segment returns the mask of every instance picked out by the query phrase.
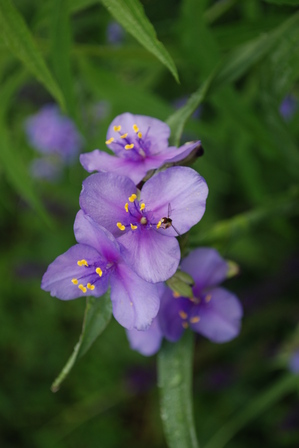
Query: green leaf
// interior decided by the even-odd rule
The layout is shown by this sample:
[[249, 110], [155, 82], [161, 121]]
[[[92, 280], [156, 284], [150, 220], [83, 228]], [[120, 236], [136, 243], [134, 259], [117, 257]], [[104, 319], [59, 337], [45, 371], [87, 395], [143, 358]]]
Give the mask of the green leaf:
[[19, 13], [10, 0], [1, 0], [0, 5], [0, 27], [3, 38], [12, 53], [22, 61], [30, 72], [43, 84], [64, 109], [64, 99], [62, 93], [56, 83], [48, 69], [44, 61], [23, 18]]
[[299, 0], [265, 0], [266, 2], [271, 3], [277, 4], [280, 5], [295, 5], [293, 6], [299, 5]]
[[258, 417], [280, 399], [287, 395], [291, 390], [295, 391], [298, 386], [298, 376], [289, 373], [280, 379], [266, 391], [260, 393], [255, 397], [242, 409], [218, 431], [214, 434], [210, 440], [205, 446], [204, 448], [223, 448], [233, 437], [239, 430]]
[[102, 4], [106, 7], [113, 17], [142, 45], [149, 51], [155, 55], [170, 71], [178, 83], [179, 79], [176, 67], [171, 57], [161, 42], [157, 38], [155, 30], [151, 23], [146, 16], [143, 7], [139, 1], [140, 0], [101, 0]]
[[194, 424], [191, 393], [192, 385], [192, 368], [193, 346], [194, 334], [190, 331], [186, 331], [181, 339], [176, 343], [171, 343], [165, 340], [158, 355], [158, 384], [160, 391], [160, 399], [161, 415], [166, 438], [169, 448], [198, 448], [198, 446]]
[[51, 16], [52, 21], [51, 32], [51, 59], [54, 73], [57, 81], [64, 95], [66, 103], [66, 107], [68, 114], [74, 118], [76, 118], [76, 103], [74, 93], [74, 86], [71, 68], [71, 61], [70, 57], [71, 47], [71, 32], [70, 28], [68, 7], [69, 1], [67, 0], [53, 0], [51, 4]]
[[69, 373], [78, 358], [82, 356], [86, 353], [97, 338], [104, 330], [111, 319], [112, 311], [112, 304], [110, 298], [110, 293], [109, 291], [100, 298], [88, 297], [87, 300], [82, 330], [79, 340], [75, 347], [71, 356], [62, 370], [51, 386], [52, 393], [58, 391], [61, 384]]

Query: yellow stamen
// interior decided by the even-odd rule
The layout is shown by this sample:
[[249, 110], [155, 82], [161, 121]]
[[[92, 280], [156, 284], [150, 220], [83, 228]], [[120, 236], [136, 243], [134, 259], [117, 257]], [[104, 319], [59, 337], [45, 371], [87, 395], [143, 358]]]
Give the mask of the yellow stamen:
[[159, 229], [161, 227], [162, 221], [160, 220], [157, 224], [156, 228]]
[[130, 202], [134, 202], [137, 197], [137, 195], [135, 194], [133, 194], [128, 198]]
[[85, 288], [83, 284], [79, 284], [78, 287], [83, 293], [86, 293], [87, 291], [86, 286]]
[[96, 273], [101, 277], [103, 274], [103, 272], [99, 266], [97, 269], [96, 267]]
[[133, 144], [129, 144], [125, 145], [125, 149], [128, 150], [132, 149], [133, 147], [134, 149], [134, 144], [132, 143]]
[[74, 285], [77, 285], [78, 284], [78, 280], [75, 278], [71, 280]]
[[121, 125], [117, 126], [114, 126], [113, 129], [115, 132], [119, 132], [121, 129]]
[[125, 230], [125, 226], [121, 223], [119, 222], [118, 221], [117, 226], [121, 231], [124, 231]]
[[187, 313], [182, 310], [178, 312], [180, 313], [179, 314], [182, 319], [187, 319], [188, 316]]
[[80, 260], [78, 260], [77, 263], [78, 266], [83, 266], [83, 265], [87, 267], [88, 267], [88, 264], [86, 260], [84, 259]]
[[174, 290], [172, 294], [174, 298], [178, 298], [181, 297], [179, 293], [175, 291]]
[[212, 297], [210, 293], [209, 296], [208, 294], [205, 298], [205, 301], [208, 303], [211, 299]]
[[144, 202], [143, 204], [142, 202], [140, 205], [140, 211], [144, 210], [145, 206]]
[[126, 203], [124, 207], [127, 213], [129, 211], [128, 208], [128, 203]]
[[128, 133], [126, 133], [120, 136], [123, 140], [124, 139], [128, 136]]
[[195, 316], [190, 319], [190, 323], [195, 324], [193, 323], [198, 323], [200, 321], [200, 317], [199, 316]]
[[133, 130], [137, 133], [139, 130], [138, 126], [135, 124], [133, 126]]
[[137, 132], [139, 133], [137, 134], [140, 139], [142, 138], [142, 133], [141, 132]]
[[111, 144], [114, 140], [114, 138], [112, 137], [104, 143], [109, 144]]
[[138, 229], [137, 228], [137, 226], [132, 224], [132, 222], [130, 225], [132, 230]]
[[95, 288], [95, 286], [93, 284], [89, 283], [88, 282], [87, 287], [89, 290], [94, 290]]
[[189, 326], [188, 322], [184, 321], [182, 323], [183, 328], [187, 329]]

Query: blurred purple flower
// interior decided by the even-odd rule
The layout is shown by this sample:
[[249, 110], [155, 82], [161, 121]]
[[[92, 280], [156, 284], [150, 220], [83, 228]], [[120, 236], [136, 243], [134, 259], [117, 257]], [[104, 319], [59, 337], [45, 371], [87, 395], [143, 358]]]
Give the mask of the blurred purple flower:
[[36, 179], [44, 179], [53, 182], [57, 181], [60, 178], [61, 174], [61, 166], [60, 166], [51, 159], [48, 160], [45, 156], [45, 158], [41, 158], [33, 160], [30, 167], [30, 171], [32, 176]]
[[193, 251], [182, 262], [181, 269], [191, 275], [195, 283], [193, 287], [193, 298], [181, 297], [166, 287], [161, 297], [161, 304], [157, 318], [153, 322], [154, 326], [145, 332], [127, 332], [131, 347], [146, 355], [147, 350], [151, 342], [146, 339], [147, 334], [149, 339], [154, 339], [153, 348], [149, 354], [155, 353], [154, 348], [160, 349], [158, 343], [161, 333], [168, 341], [175, 342], [180, 338], [184, 330], [189, 327], [194, 331], [217, 343], [223, 343], [231, 340], [239, 334], [241, 325], [241, 320], [243, 313], [241, 305], [236, 296], [227, 290], [216, 286], [226, 278], [228, 267], [227, 262], [221, 258], [216, 250], [208, 248], [201, 248]]
[[151, 177], [144, 185], [140, 193], [140, 201], [138, 197], [139, 193], [134, 183], [127, 177], [118, 175], [114, 173], [99, 173], [91, 175], [83, 182], [83, 186], [79, 201], [81, 209], [96, 222], [111, 232], [123, 246], [122, 254], [133, 270], [141, 277], [147, 281], [155, 283], [167, 280], [176, 272], [180, 259], [180, 250], [178, 242], [175, 237], [186, 232], [201, 219], [205, 211], [205, 206], [208, 190], [205, 180], [195, 171], [187, 167], [172, 167]]
[[290, 371], [295, 374], [299, 374], [299, 349], [295, 351], [294, 351], [290, 357], [288, 365]]
[[113, 21], [108, 24], [106, 31], [106, 39], [108, 43], [114, 45], [118, 45], [122, 43], [124, 39], [125, 33], [124, 29], [122, 27], [118, 22]]
[[80, 161], [83, 167], [89, 172], [95, 171], [114, 172], [118, 174], [125, 175], [129, 177], [137, 184], [145, 177], [148, 171], [161, 167], [166, 163], [171, 163], [183, 160], [196, 148], [200, 145], [200, 141], [190, 142], [185, 144], [179, 148], [168, 146], [168, 139], [170, 135], [170, 129], [168, 125], [157, 119], [145, 116], [124, 113], [114, 119], [108, 129], [106, 143], [111, 150], [116, 155], [110, 155], [105, 152], [99, 150], [95, 150], [89, 153], [81, 154]]
[[121, 246], [107, 230], [98, 225], [80, 210], [77, 215], [74, 226], [74, 231], [76, 239], [79, 244], [73, 246], [66, 252], [55, 259], [49, 266], [43, 277], [41, 286], [45, 291], [49, 291], [51, 295], [63, 300], [68, 300], [77, 298], [88, 294], [98, 298], [106, 292], [110, 282], [111, 290], [111, 298], [114, 317], [121, 325], [128, 329], [135, 328], [141, 330], [148, 328], [159, 309], [159, 297], [156, 285], [144, 281], [131, 270], [124, 261], [121, 255]]
[[67, 164], [72, 162], [78, 154], [83, 144], [83, 138], [78, 132], [73, 122], [67, 117], [62, 115], [56, 105], [46, 105], [36, 114], [28, 118], [25, 123], [25, 129], [29, 142], [35, 149], [44, 154], [56, 154]]
[[[179, 109], [181, 108], [185, 105], [189, 98], [188, 96], [184, 96], [174, 100], [173, 103], [172, 103], [175, 109]], [[200, 106], [196, 108], [192, 115], [192, 118], [197, 119], [199, 119], [202, 111], [202, 106]]]
[[280, 113], [283, 118], [287, 121], [291, 120], [297, 109], [298, 103], [298, 102], [295, 96], [290, 94], [285, 97], [281, 103], [280, 108]]

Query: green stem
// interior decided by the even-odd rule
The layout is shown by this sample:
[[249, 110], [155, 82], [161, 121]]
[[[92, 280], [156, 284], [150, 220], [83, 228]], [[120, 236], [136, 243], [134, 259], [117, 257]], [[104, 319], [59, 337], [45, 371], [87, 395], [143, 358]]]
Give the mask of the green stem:
[[240, 411], [217, 432], [216, 433], [205, 446], [204, 448], [223, 448], [236, 434], [239, 431], [245, 426], [269, 408], [276, 402], [295, 388], [298, 384], [298, 377], [292, 374], [287, 374], [262, 394], [260, 394], [249, 403], [244, 409]]
[[192, 361], [194, 336], [192, 332], [186, 331], [180, 341], [176, 343], [164, 342], [158, 356], [158, 382], [160, 390], [160, 399], [161, 415], [166, 438], [169, 448], [198, 448], [198, 444], [194, 425], [191, 393], [192, 385]]

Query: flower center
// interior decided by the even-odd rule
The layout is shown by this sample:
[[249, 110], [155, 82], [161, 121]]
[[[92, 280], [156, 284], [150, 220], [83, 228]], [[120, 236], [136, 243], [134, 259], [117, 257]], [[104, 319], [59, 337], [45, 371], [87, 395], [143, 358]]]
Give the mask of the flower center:
[[147, 151], [148, 149], [146, 145], [145, 139], [140, 131], [138, 126], [135, 124], [132, 126], [134, 134], [133, 132], [126, 129], [124, 133], [121, 125], [114, 126], [113, 131], [115, 132], [115, 136], [112, 137], [105, 142], [108, 146], [113, 143], [124, 157], [127, 157], [133, 159], [137, 157], [143, 159], [147, 156]]
[[86, 259], [82, 259], [77, 261], [78, 266], [82, 267], [82, 276], [78, 277], [72, 279], [71, 282], [76, 286], [85, 294], [88, 290], [93, 291], [95, 287], [96, 282], [100, 281], [100, 279], [108, 274], [110, 269], [113, 267], [113, 263], [106, 263], [99, 260], [95, 262], [89, 263]]

